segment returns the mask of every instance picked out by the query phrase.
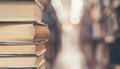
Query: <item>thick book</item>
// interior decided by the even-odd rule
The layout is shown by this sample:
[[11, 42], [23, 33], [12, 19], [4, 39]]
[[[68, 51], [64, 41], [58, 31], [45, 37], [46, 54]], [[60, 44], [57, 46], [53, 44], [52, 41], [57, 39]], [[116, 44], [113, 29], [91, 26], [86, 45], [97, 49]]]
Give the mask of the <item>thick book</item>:
[[[49, 34], [48, 35], [49, 31], [47, 27], [47, 26], [36, 25], [32, 24], [21, 23], [21, 25], [19, 21], [22, 21], [22, 22], [27, 21], [34, 21], [41, 22], [41, 7], [37, 4], [31, 0], [29, 1], [23, 1], [21, 0], [21, 2], [17, 1], [14, 1], [10, 2], [10, 0], [3, 1], [1, 0], [0, 3], [0, 68], [13, 68], [11, 69], [18, 68], [22, 69], [28, 68], [45, 69], [45, 63], [44, 54], [46, 50], [45, 47], [45, 42], [38, 44], [41, 40], [43, 41], [47, 39]], [[13, 24], [8, 22], [14, 22]], [[31, 45], [30, 41], [33, 41]], [[25, 42], [21, 42], [21, 41], [25, 41]], [[8, 21], [7, 22], [7, 23], [4, 22]], [[17, 24], [18, 22], [19, 22], [19, 24]], [[27, 40], [29, 42], [26, 42]], [[16, 23], [15, 22], [16, 20]], [[10, 43], [11, 42], [13, 43]]]
[[[44, 62], [44, 55], [42, 55], [38, 57], [34, 56], [26, 57], [25, 56], [21, 57], [0, 57], [0, 65], [1, 63], [0, 67], [5, 67], [12, 68], [10, 67], [14, 68], [25, 67], [39, 67], [37, 66], [41, 67], [39, 65], [41, 64], [41, 65], [44, 64], [45, 60]], [[42, 64], [41, 63], [42, 62]]]

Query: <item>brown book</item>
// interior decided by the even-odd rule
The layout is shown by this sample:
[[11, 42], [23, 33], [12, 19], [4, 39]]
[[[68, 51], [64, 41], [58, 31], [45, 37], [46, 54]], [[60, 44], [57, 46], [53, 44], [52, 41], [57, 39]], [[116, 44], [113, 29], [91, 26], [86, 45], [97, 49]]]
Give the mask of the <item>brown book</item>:
[[24, 41], [33, 40], [34, 35], [35, 33], [33, 25], [31, 24], [27, 25], [29, 24], [16, 24], [18, 25], [14, 24], [4, 24], [0, 25], [0, 41]]
[[[17, 67], [38, 67], [38, 66], [44, 59], [44, 55], [43, 55], [39, 57], [32, 56], [34, 57], [30, 56], [32, 57], [0, 57], [0, 65], [1, 63], [0, 67], [14, 67], [12, 68]], [[39, 58], [39, 62], [38, 60]], [[43, 61], [43, 63], [44, 63], [44, 62]]]
[[17, 1], [19, 2], [0, 2], [0, 21], [39, 21], [40, 23], [41, 19], [41, 13], [42, 15], [41, 10], [42, 8], [35, 2], [30, 1], [32, 2], [27, 2], [25, 1], [21, 2]]
[[[44, 65], [45, 60], [44, 59], [44, 55], [40, 56], [42, 53], [43, 55], [45, 51], [45, 44], [31, 45], [22, 45], [18, 44], [20, 45], [0, 45], [0, 67], [31, 67], [35, 67], [39, 69], [45, 69], [45, 63]], [[29, 24], [0, 24], [0, 42], [15, 41], [36, 41], [43, 40], [48, 38], [48, 28], [44, 26]], [[41, 8], [34, 2], [0, 2], [0, 21], [30, 21], [34, 21], [41, 22]], [[14, 56], [9, 56], [12, 55]], [[1, 56], [2, 55], [4, 56]]]
[[45, 49], [45, 45], [43, 44], [39, 44], [41, 45], [0, 45], [0, 54], [33, 54], [39, 52], [44, 49]]

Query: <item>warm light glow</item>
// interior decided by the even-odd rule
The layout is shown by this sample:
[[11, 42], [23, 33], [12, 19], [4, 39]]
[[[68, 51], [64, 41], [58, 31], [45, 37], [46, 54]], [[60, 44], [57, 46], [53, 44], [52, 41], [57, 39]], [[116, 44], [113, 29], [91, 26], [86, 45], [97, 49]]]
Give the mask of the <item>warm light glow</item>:
[[79, 24], [83, 13], [84, 1], [82, 0], [72, 0], [72, 2], [70, 3], [72, 3], [70, 15], [70, 19], [71, 23], [75, 24]]
[[[85, 0], [70, 0], [71, 2], [71, 8], [70, 9], [72, 10], [68, 11], [68, 9], [65, 9], [63, 3], [62, 5], [62, 1], [60, 0], [52, 0], [52, 2], [51, 2], [53, 7], [54, 7], [55, 10], [58, 18], [61, 24], [62, 22], [62, 24], [67, 21], [71, 21], [72, 24], [79, 24], [83, 13], [84, 1]], [[69, 8], [69, 7], [68, 6], [68, 8]]]
[[68, 21], [68, 18], [67, 13], [66, 13], [63, 5], [61, 0], [52, 0], [51, 3], [54, 8], [55, 12], [56, 10], [57, 18], [58, 18], [60, 23], [62, 23], [66, 21], [67, 19]]
[[[54, 9], [56, 11], [57, 17], [58, 18], [60, 23], [62, 24], [61, 31], [62, 31], [61, 34], [62, 32], [61, 37], [61, 48], [60, 52], [59, 52], [55, 62], [55, 65], [53, 66], [54, 68], [52, 69], [87, 69], [85, 68], [84, 68], [85, 62], [84, 55], [82, 51], [80, 51], [79, 38], [79, 33], [80, 31], [77, 27], [76, 29], [76, 24], [79, 24], [80, 23], [83, 12], [84, 2], [83, 0], [67, 0], [72, 2], [64, 3], [62, 3], [66, 1], [61, 0], [52, 0], [52, 2], [51, 2]], [[69, 5], [66, 5], [67, 4]]]

